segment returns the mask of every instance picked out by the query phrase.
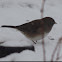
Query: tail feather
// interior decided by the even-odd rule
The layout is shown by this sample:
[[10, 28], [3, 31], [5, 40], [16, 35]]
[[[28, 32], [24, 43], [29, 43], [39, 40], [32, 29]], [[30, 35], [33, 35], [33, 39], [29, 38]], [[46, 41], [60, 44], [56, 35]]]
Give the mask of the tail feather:
[[8, 25], [4, 25], [0, 27], [4, 27], [13, 28], [16, 28], [16, 26], [8, 26], [10, 25], [6, 26]]

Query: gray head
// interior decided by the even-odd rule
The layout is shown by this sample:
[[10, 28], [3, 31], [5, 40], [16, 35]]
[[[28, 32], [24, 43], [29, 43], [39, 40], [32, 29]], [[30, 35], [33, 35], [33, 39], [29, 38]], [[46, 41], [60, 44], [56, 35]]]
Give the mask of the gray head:
[[57, 23], [55, 21], [53, 18], [49, 17], [46, 17], [42, 19], [44, 22], [50, 26], [52, 26]]

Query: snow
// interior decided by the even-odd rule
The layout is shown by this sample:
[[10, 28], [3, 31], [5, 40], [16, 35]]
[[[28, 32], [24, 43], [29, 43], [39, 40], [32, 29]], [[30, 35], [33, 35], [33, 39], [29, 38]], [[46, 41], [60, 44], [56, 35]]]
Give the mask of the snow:
[[[35, 0], [37, 1], [33, 0], [0, 0], [0, 26], [2, 25], [15, 25], [13, 26], [18, 25], [20, 25], [28, 22], [33, 20], [41, 18], [41, 14], [40, 12], [42, 0]], [[4, 43], [0, 45], [9, 46], [23, 46], [34, 45], [35, 49], [35, 52], [27, 50], [22, 52], [23, 53], [14, 53], [10, 55], [9, 55], [6, 57], [0, 59], [0, 61], [42, 61], [43, 59], [43, 54], [42, 45], [41, 41], [38, 41], [38, 43], [36, 45], [27, 38], [20, 32], [15, 29], [9, 28], [2, 28], [0, 27], [0, 42], [4, 42]], [[45, 4], [44, 17], [48, 16], [54, 18], [54, 20], [58, 23], [54, 25], [51, 31], [48, 35], [48, 36], [45, 37], [46, 54], [46, 58], [48, 62], [51, 58], [52, 53], [60, 37], [62, 37], [62, 0], [46, 0]], [[51, 38], [50, 37], [55, 39], [53, 40], [48, 39]], [[60, 60], [62, 60], [61, 58]], [[30, 21], [27, 21], [28, 20]]]

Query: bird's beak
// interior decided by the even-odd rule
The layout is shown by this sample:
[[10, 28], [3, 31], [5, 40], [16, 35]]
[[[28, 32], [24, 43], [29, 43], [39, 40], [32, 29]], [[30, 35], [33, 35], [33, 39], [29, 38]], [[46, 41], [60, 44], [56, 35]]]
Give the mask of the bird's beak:
[[56, 21], [55, 24], [57, 24]]

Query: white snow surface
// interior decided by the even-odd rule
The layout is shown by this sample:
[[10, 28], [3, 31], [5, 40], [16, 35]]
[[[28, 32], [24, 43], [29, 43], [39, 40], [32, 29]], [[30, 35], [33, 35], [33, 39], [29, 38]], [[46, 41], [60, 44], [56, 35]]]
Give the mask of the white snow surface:
[[[40, 11], [42, 3], [42, 0], [0, 0], [0, 26], [5, 25], [14, 25], [14, 26], [23, 24], [33, 20], [41, 18], [41, 14]], [[0, 42], [4, 42], [4, 43], [0, 45], [9, 46], [15, 46], [13, 47], [18, 46], [29, 46], [34, 45], [35, 49], [35, 52], [27, 50], [26, 50], [20, 53], [14, 53], [3, 58], [0, 58], [0, 61], [42, 61], [43, 59], [43, 54], [42, 45], [41, 41], [37, 41], [39, 42], [35, 45], [32, 41], [25, 37], [22, 33], [15, 29], [9, 28], [4, 28], [0, 27]], [[50, 17], [54, 18], [54, 20], [58, 23], [54, 25], [50, 33], [46, 36], [44, 40], [45, 40], [46, 57], [46, 60], [49, 61], [50, 61], [52, 53], [60, 37], [62, 37], [62, 0], [46, 0], [44, 10], [44, 17]], [[49, 38], [54, 38], [54, 40], [50, 40]], [[60, 61], [62, 60], [61, 58]], [[28, 20], [30, 21], [27, 21]], [[61, 56], [61, 53], [60, 54]]]

